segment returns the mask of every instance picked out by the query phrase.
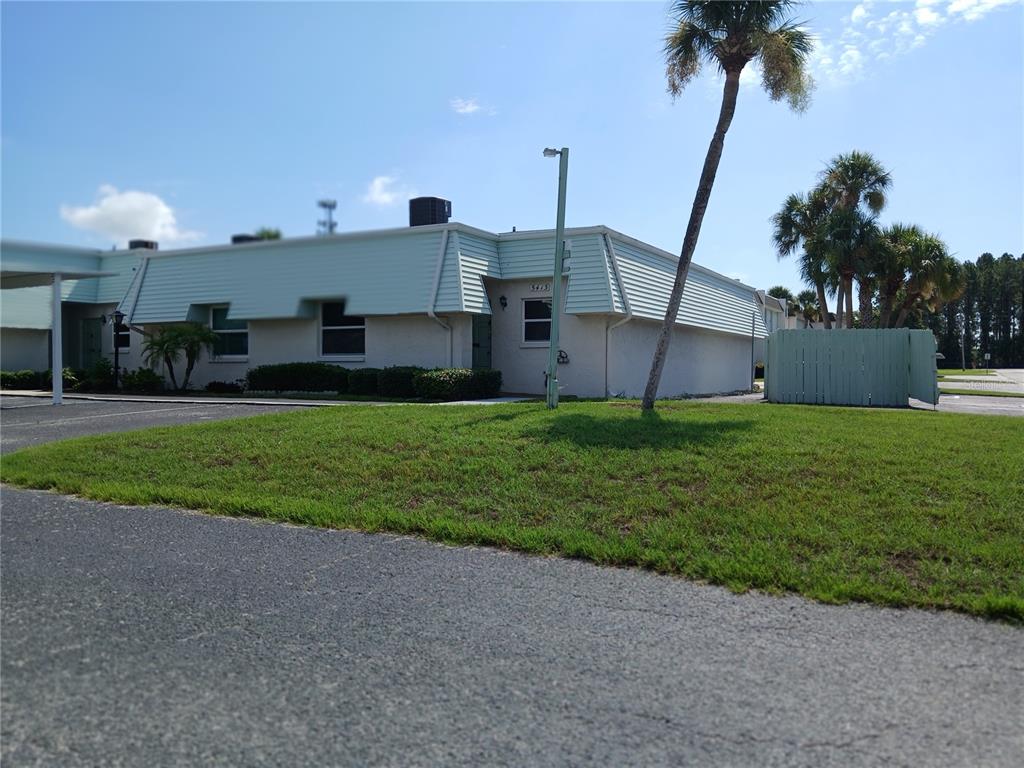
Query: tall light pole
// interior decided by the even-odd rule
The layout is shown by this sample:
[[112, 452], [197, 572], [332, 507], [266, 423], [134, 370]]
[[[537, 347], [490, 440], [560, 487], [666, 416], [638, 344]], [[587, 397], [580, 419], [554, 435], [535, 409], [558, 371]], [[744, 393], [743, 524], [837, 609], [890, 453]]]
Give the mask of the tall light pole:
[[543, 149], [543, 156], [550, 158], [560, 156], [559, 178], [552, 289], [551, 326], [549, 345], [549, 355], [547, 375], [547, 408], [557, 409], [559, 396], [557, 372], [559, 345], [559, 322], [561, 311], [562, 278], [564, 254], [564, 229], [567, 173], [569, 150], [565, 146], [559, 150], [548, 148]]

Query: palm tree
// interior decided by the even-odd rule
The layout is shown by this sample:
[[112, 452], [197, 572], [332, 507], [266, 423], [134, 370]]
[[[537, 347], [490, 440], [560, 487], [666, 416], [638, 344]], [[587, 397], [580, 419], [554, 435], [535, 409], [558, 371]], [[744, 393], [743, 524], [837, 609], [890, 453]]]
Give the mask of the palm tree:
[[935, 235], [921, 234], [911, 240], [905, 253], [906, 263], [906, 280], [903, 288], [904, 296], [899, 313], [893, 327], [903, 327], [912, 309], [921, 308], [931, 312], [938, 311], [942, 305], [959, 297], [965, 288], [964, 272], [960, 263], [950, 255], [944, 242]]
[[[147, 334], [143, 345], [144, 357], [151, 364], [158, 362], [164, 363], [174, 389], [183, 391], [187, 388], [200, 352], [204, 349], [210, 349], [217, 340], [216, 334], [209, 327], [193, 322], [177, 325], [165, 326]], [[179, 389], [173, 366], [183, 353], [186, 359], [186, 367], [183, 380]]]
[[799, 313], [808, 326], [820, 318], [820, 313], [816, 303], [818, 298], [815, 291], [807, 289], [800, 292], [797, 296], [796, 300], [800, 308]]
[[[860, 211], [862, 224], [874, 218], [886, 205], [886, 193], [892, 182], [890, 172], [869, 153], [856, 151], [835, 156], [823, 172], [819, 188], [833, 210]], [[858, 278], [859, 301], [862, 325], [867, 325], [872, 314], [871, 296], [874, 290], [870, 275], [871, 250], [864, 250], [865, 244], [862, 240], [859, 245], [852, 243], [832, 245], [846, 253], [845, 271], [840, 285], [837, 316], [841, 328], [844, 323], [850, 329], [853, 325], [852, 291], [854, 276]], [[870, 234], [867, 230], [862, 230], [847, 220], [837, 223], [848, 236]], [[843, 304], [844, 298], [846, 303], [845, 312]]]
[[[831, 269], [839, 278], [839, 291], [837, 315], [837, 323], [839, 327], [853, 328], [852, 286], [855, 276], [866, 273], [880, 236], [875, 217], [857, 208], [836, 207], [823, 220], [816, 237], [819, 248], [825, 253]], [[867, 311], [862, 317], [862, 323], [867, 322], [871, 315], [870, 303]]]
[[262, 227], [253, 232], [254, 237], [260, 240], [280, 240], [282, 237], [282, 233], [279, 228]]
[[813, 46], [812, 38], [789, 17], [789, 9], [797, 4], [791, 0], [750, 0], [739, 2], [704, 0], [675, 0], [672, 10], [673, 29], [665, 40], [666, 73], [669, 92], [676, 98], [705, 65], [715, 66], [724, 76], [723, 98], [717, 124], [708, 149], [693, 203], [662, 328], [659, 335], [643, 400], [643, 409], [650, 412], [653, 408], [688, 272], [723, 151], [725, 137], [735, 113], [741, 72], [754, 59], [760, 64], [763, 85], [772, 100], [786, 98], [792, 108], [800, 112], [807, 106], [811, 83], [805, 69], [805, 61]]
[[780, 211], [772, 217], [773, 234], [772, 238], [779, 259], [789, 256], [802, 247], [799, 265], [802, 280], [815, 288], [819, 310], [826, 329], [831, 329], [825, 288], [833, 282], [825, 254], [817, 235], [828, 210], [827, 203], [823, 195], [816, 191], [807, 196], [792, 194], [785, 201]]

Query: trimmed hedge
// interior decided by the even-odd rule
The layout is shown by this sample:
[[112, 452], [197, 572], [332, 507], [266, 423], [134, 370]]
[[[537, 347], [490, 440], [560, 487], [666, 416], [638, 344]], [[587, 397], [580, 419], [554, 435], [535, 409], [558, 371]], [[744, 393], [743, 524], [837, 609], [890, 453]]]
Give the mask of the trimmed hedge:
[[434, 369], [417, 374], [414, 378], [415, 393], [424, 399], [441, 400], [457, 400], [495, 397], [500, 391], [502, 378], [499, 369], [477, 369], [453, 368], [451, 369]]
[[348, 391], [349, 373], [345, 368], [325, 363], [285, 363], [259, 366], [248, 371], [246, 375], [246, 389], [254, 391], [268, 391], [331, 392], [344, 393]]
[[348, 378], [348, 393], [360, 395], [378, 395], [378, 377], [382, 370], [375, 368], [357, 368], [349, 371]]
[[213, 393], [240, 394], [243, 392], [243, 385], [238, 381], [227, 382], [214, 380], [208, 383], [205, 388], [207, 392]]
[[0, 388], [6, 389], [23, 390], [31, 390], [40, 388], [41, 373], [27, 369], [18, 371], [0, 371]]
[[[52, 382], [52, 374], [51, 370], [41, 371], [34, 371], [27, 369], [15, 372], [5, 371], [0, 371], [0, 388], [5, 389], [49, 390]], [[84, 372], [69, 368], [64, 368], [62, 376], [63, 386], [66, 391], [72, 391], [78, 388]]]
[[414, 381], [416, 375], [425, 371], [423, 368], [414, 366], [394, 366], [382, 369], [378, 375], [376, 394], [386, 397], [410, 398], [416, 396]]

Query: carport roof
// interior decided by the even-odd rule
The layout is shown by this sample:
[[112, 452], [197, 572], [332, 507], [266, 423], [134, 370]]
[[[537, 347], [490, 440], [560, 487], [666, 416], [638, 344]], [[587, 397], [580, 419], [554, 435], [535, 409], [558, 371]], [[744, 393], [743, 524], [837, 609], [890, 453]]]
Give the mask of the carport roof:
[[114, 272], [94, 270], [87, 270], [71, 267], [65, 269], [58, 267], [45, 271], [41, 271], [37, 268], [9, 268], [5, 266], [0, 272], [0, 289], [10, 289], [43, 286], [52, 284], [54, 275], [60, 274], [63, 279], [80, 279], [110, 276], [118, 274]]

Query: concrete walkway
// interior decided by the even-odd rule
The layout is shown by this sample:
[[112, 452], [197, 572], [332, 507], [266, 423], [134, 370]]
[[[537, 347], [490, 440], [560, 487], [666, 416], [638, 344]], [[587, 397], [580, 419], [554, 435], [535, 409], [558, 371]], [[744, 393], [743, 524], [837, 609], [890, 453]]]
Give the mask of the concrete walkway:
[[1014, 369], [999, 369], [993, 371], [991, 375], [967, 376], [948, 375], [938, 382], [940, 390], [945, 389], [953, 389], [977, 391], [981, 394], [987, 391], [1013, 392], [1024, 396], [1024, 370]]

